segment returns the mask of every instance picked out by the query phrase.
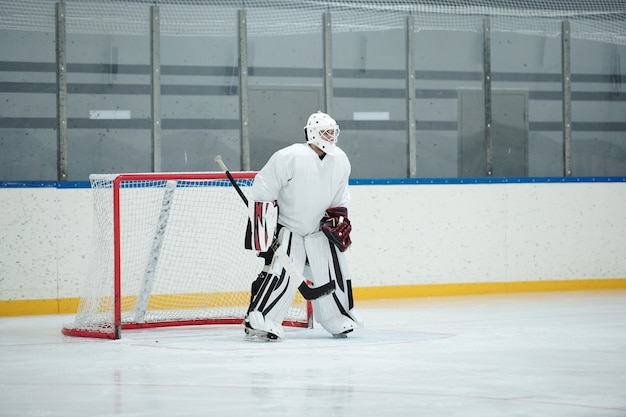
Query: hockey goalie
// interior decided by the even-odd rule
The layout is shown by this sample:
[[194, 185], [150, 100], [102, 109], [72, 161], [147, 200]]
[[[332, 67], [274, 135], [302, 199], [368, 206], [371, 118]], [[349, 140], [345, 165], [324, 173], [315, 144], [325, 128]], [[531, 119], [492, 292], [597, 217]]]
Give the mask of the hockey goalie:
[[[310, 116], [304, 129], [305, 142], [293, 144], [274, 153], [257, 175], [250, 190], [248, 228], [246, 232], [246, 248], [257, 251], [265, 260], [265, 265], [252, 285], [251, 301], [244, 323], [246, 337], [270, 340], [280, 340], [285, 336], [281, 324], [296, 292], [299, 288], [304, 297], [312, 301], [314, 317], [323, 328], [335, 337], [342, 338], [363, 324], [354, 308], [351, 281], [344, 253], [351, 243], [350, 235], [351, 229], [347, 208], [350, 198], [348, 184], [351, 166], [347, 156], [337, 145], [339, 126], [330, 115], [317, 111]], [[310, 284], [303, 282], [303, 276]]]

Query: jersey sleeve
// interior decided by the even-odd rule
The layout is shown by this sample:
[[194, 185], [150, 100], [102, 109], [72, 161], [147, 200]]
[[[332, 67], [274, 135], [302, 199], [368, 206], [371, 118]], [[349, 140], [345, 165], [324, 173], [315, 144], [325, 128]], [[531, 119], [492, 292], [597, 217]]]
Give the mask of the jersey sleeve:
[[256, 174], [250, 193], [250, 198], [254, 201], [277, 201], [280, 190], [290, 180], [293, 163], [293, 159], [287, 151], [283, 149], [276, 152], [272, 156], [261, 170]]

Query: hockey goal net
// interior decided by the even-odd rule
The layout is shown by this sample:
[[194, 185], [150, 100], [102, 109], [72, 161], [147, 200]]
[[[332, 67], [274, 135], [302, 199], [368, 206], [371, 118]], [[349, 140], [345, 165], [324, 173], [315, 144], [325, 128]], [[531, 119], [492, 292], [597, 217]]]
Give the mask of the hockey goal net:
[[[246, 207], [223, 173], [187, 173], [173, 174], [149, 173], [145, 174], [90, 175], [94, 213], [94, 249], [88, 274], [83, 281], [78, 309], [74, 323], [65, 325], [62, 331], [64, 335], [119, 339], [122, 329], [131, 329], [199, 324], [241, 324], [250, 300], [250, 286], [264, 263], [253, 251], [245, 250], [243, 238], [247, 219]], [[297, 294], [284, 323], [288, 326], [312, 327], [311, 304]], [[245, 194], [256, 174], [251, 171], [232, 174]]]

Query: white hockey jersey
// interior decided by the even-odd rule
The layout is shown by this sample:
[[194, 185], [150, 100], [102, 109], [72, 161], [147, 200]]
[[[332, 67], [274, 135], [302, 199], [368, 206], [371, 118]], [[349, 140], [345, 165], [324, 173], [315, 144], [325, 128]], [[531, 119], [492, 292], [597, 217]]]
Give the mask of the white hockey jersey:
[[254, 201], [277, 201], [279, 210], [278, 223], [303, 237], [319, 230], [319, 223], [323, 216], [326, 209], [331, 207], [348, 205], [350, 198], [348, 182], [351, 171], [351, 166], [347, 155], [337, 147], [335, 155], [327, 155], [321, 160], [317, 154], [307, 143], [297, 143], [282, 149], [273, 154], [266, 164], [256, 176], [250, 192], [250, 199]]

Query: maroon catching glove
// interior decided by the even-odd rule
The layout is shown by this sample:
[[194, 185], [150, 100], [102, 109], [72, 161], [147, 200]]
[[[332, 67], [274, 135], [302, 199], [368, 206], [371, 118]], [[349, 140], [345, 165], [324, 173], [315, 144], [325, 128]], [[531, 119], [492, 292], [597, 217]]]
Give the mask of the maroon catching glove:
[[320, 223], [320, 227], [328, 239], [343, 253], [351, 244], [350, 234], [352, 227], [348, 218], [348, 211], [346, 207], [340, 206], [328, 208]]

